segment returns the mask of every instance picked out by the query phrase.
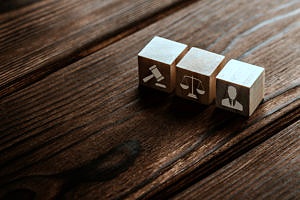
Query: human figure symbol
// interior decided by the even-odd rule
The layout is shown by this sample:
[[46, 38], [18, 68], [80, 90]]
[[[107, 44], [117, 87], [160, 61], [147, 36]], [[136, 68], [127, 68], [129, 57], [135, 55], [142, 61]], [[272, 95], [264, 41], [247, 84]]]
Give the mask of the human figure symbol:
[[231, 86], [228, 86], [227, 91], [229, 98], [222, 99], [222, 100], [221, 104], [226, 107], [232, 108], [240, 111], [243, 111], [243, 105], [239, 102], [236, 100], [237, 95], [237, 91], [235, 87]]

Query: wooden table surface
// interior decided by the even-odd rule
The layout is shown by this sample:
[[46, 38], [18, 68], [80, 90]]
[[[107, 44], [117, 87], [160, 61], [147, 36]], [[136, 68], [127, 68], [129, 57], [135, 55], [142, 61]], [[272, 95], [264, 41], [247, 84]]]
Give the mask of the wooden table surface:
[[[129, 1], [125, 0], [16, 0], [8, 1], [0, 0], [0, 199], [218, 199], [300, 199], [300, 193], [300, 30], [300, 0], [215, 0], [184, 1], [180, 0]], [[265, 98], [251, 117], [247, 118], [216, 108], [214, 104], [205, 106], [152, 90], [138, 87], [137, 64], [137, 53], [156, 35], [264, 67], [266, 71]]]

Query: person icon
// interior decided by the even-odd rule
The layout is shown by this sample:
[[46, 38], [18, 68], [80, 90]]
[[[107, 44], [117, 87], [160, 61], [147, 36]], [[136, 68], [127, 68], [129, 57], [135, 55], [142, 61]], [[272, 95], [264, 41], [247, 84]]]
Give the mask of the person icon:
[[235, 87], [233, 86], [228, 86], [227, 91], [229, 98], [222, 99], [222, 100], [221, 104], [226, 107], [232, 108], [240, 111], [243, 111], [243, 105], [239, 102], [236, 100], [237, 95], [237, 91]]

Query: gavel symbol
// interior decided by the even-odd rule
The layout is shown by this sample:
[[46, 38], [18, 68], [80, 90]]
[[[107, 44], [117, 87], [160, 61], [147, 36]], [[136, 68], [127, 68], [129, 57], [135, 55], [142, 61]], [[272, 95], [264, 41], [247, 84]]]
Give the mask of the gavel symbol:
[[157, 66], [155, 65], [151, 66], [149, 69], [152, 73], [152, 74], [148, 76], [143, 79], [144, 82], [148, 82], [150, 80], [154, 77], [156, 78], [157, 82], [159, 82], [164, 79], [164, 78], [160, 72], [157, 68]]
[[[150, 67], [149, 70], [150, 70], [152, 74], [144, 78], [143, 77], [143, 82], [145, 82], [145, 83], [152, 79], [153, 77], [155, 78], [157, 82], [159, 82], [164, 79], [164, 75], [163, 77], [162, 75], [158, 69], [156, 65], [154, 65]], [[155, 83], [155, 85], [159, 87], [166, 88], [166, 86], [162, 84], [158, 83]]]

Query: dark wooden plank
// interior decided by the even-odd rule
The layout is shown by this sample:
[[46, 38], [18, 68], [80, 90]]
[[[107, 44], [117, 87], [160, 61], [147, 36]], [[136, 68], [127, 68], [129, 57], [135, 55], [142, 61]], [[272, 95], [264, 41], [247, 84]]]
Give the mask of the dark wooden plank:
[[255, 200], [262, 199], [299, 199], [300, 195], [300, 173], [300, 121], [297, 121], [268, 140], [234, 161], [224, 167], [208, 177], [202, 180], [176, 196], [172, 199], [257, 199]]
[[58, 0], [43, 0], [17, 10], [11, 10], [15, 3], [17, 8], [27, 1], [8, 2], [4, 5], [3, 10], [8, 5], [10, 12], [0, 13], [0, 97], [8, 94], [42, 78], [55, 71], [109, 44], [114, 42], [171, 13], [189, 4], [194, 1], [185, 2], [181, 0], [145, 1], [147, 0], [134, 1], [114, 0], [110, 1], [86, 0], [56, 1]]
[[37, 2], [37, 0], [9, 0], [11, 1], [4, 0], [0, 0], [1, 7], [0, 8], [0, 13], [2, 13], [17, 9], [18, 9], [22, 7], [27, 6], [35, 2]]
[[[298, 46], [300, 25], [296, 20], [300, 15], [298, 1], [253, 1], [250, 8], [248, 1], [231, 1], [201, 1], [178, 12], [73, 64], [55, 73], [25, 89], [1, 100], [0, 105], [1, 112], [0, 133], [0, 174], [1, 194], [7, 192], [10, 187], [17, 185], [16, 180], [22, 177], [34, 175], [35, 180], [31, 182], [23, 179], [19, 186], [29, 189], [28, 194], [46, 191], [41, 187], [37, 187], [41, 175], [45, 176], [48, 184], [47, 191], [50, 194], [58, 193], [69, 198], [119, 198], [123, 197], [140, 198], [168, 196], [182, 187], [206, 175], [257, 145], [299, 118], [300, 75], [296, 67], [299, 62], [299, 50]], [[202, 106], [154, 91], [137, 88], [137, 52], [153, 37], [153, 33], [159, 35], [206, 49], [232, 56], [266, 68], [266, 99], [257, 111], [248, 119], [217, 109], [214, 105]], [[94, 181], [75, 179], [75, 186], [61, 187], [79, 174], [92, 171]], [[100, 165], [98, 174], [94, 167], [105, 158], [112, 170]], [[112, 174], [109, 178], [102, 173]], [[123, 153], [118, 154], [120, 148]]]

